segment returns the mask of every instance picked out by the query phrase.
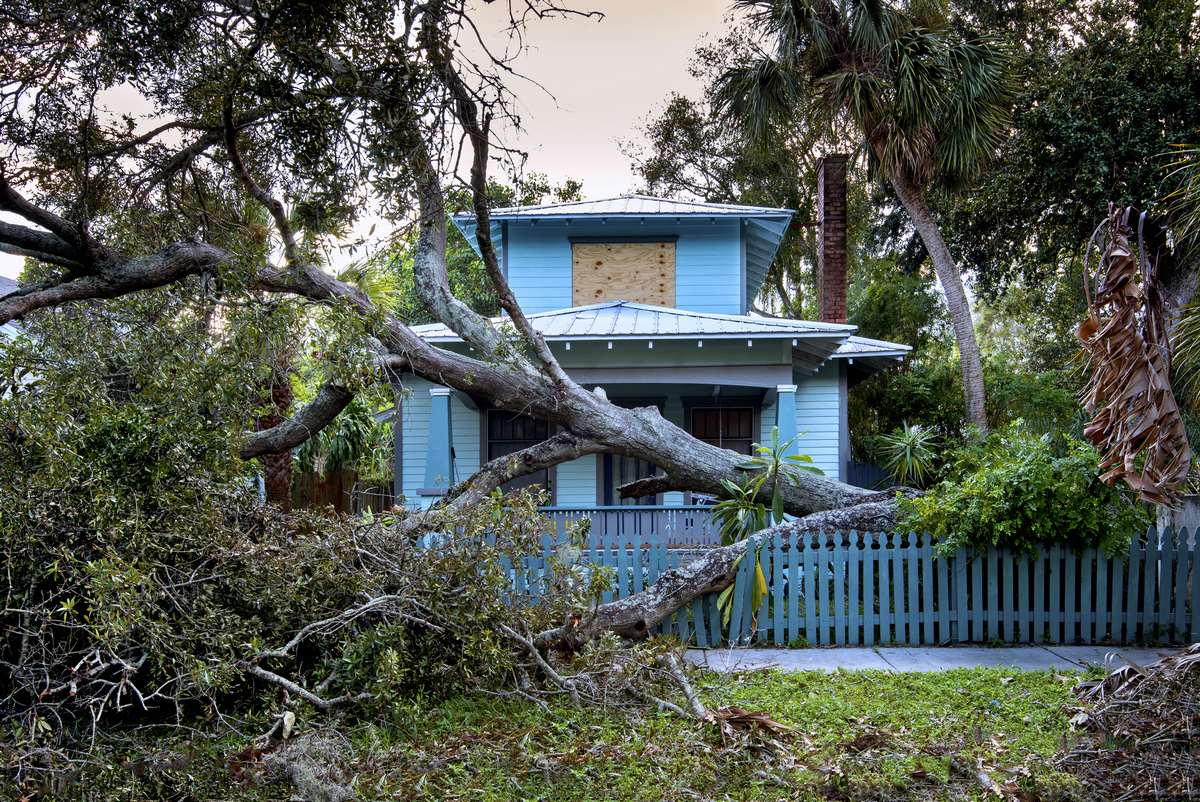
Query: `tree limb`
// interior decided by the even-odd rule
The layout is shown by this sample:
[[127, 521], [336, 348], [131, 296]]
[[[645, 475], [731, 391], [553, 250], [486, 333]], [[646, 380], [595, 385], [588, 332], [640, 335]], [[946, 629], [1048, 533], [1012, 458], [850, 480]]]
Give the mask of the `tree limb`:
[[316, 434], [332, 421], [354, 399], [354, 393], [345, 387], [334, 383], [325, 383], [315, 397], [291, 418], [270, 428], [247, 434], [240, 449], [240, 457], [248, 460], [262, 455], [282, 453], [296, 447]]
[[81, 300], [114, 298], [135, 292], [173, 284], [189, 276], [214, 272], [232, 257], [224, 249], [201, 243], [173, 243], [152, 254], [127, 260], [120, 265], [111, 267], [102, 275], [88, 275], [54, 284], [21, 290], [0, 299], [0, 324], [19, 318], [33, 311]]

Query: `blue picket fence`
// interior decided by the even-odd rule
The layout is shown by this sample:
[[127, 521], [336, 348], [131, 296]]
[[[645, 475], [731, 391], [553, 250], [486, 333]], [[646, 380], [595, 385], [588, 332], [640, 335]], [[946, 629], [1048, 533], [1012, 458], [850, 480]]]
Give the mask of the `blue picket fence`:
[[[1016, 642], [1103, 644], [1200, 642], [1200, 553], [1185, 530], [1161, 533], [1152, 530], [1133, 540], [1127, 553], [1113, 558], [1094, 548], [1077, 552], [1054, 547], [1032, 557], [1000, 550], [939, 556], [929, 538], [912, 535], [864, 533], [817, 533], [755, 540], [755, 556], [741, 559], [725, 623], [714, 593], [697, 600], [665, 622], [659, 630], [704, 648], [723, 644], [828, 645], [925, 644]], [[578, 555], [579, 564], [606, 567], [613, 577], [603, 602], [640, 592], [664, 572], [696, 557], [700, 550], [671, 548], [660, 537], [643, 542], [637, 535], [592, 533]], [[555, 543], [547, 536], [542, 555], [527, 558], [515, 578], [517, 591], [536, 594]], [[758, 599], [754, 589], [756, 561], [768, 588]]]

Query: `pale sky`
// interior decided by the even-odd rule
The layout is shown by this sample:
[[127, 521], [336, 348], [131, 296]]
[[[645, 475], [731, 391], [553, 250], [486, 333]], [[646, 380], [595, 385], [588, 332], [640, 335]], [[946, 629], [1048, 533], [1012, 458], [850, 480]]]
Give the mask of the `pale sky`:
[[[730, 0], [595, 0], [585, 7], [604, 12], [604, 20], [574, 18], [531, 22], [526, 49], [515, 66], [524, 74], [540, 82], [544, 89], [528, 82], [514, 81], [511, 86], [518, 98], [524, 132], [512, 143], [530, 154], [525, 170], [546, 173], [552, 180], [581, 179], [585, 197], [600, 198], [629, 192], [638, 184], [617, 142], [632, 139], [642, 120], [659, 107], [671, 91], [693, 94], [697, 88], [686, 71], [692, 52], [707, 37], [715, 38], [725, 30]], [[481, 5], [477, 18], [483, 35], [494, 38], [496, 48], [503, 45], [501, 33], [507, 19], [506, 2]], [[23, 259], [0, 253], [0, 275], [15, 277], [21, 269]]]

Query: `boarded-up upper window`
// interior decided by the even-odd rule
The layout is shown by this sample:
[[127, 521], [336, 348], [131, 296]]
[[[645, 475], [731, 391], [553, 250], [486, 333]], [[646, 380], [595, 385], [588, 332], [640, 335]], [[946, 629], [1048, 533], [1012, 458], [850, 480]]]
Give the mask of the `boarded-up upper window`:
[[573, 247], [573, 305], [578, 306], [609, 300], [626, 300], [667, 307], [675, 307], [675, 242], [624, 242], [594, 243], [574, 242]]

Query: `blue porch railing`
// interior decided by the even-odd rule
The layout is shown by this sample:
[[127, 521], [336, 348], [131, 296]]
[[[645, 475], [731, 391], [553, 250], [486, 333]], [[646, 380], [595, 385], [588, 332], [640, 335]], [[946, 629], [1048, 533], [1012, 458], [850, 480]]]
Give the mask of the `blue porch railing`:
[[586, 519], [590, 521], [592, 531], [602, 542], [614, 544], [622, 541], [627, 548], [637, 543], [663, 543], [669, 546], [682, 548], [720, 545], [719, 528], [714, 521], [711, 507], [699, 505], [661, 506], [639, 505], [635, 506], [549, 507], [542, 511], [554, 524], [556, 535], [561, 535], [570, 524]]

